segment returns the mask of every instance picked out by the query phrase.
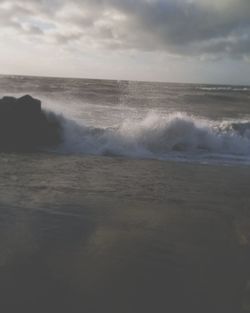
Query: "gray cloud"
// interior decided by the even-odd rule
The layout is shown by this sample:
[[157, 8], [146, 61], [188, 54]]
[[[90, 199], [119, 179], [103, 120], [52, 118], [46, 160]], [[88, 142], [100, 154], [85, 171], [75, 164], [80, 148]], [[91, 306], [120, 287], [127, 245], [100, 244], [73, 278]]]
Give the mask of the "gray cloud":
[[77, 32], [75, 33], [71, 32], [73, 33], [64, 34], [58, 33], [60, 34], [55, 34], [54, 37], [57, 43], [60, 44], [68, 44], [69, 42], [81, 39], [82, 35], [83, 36], [81, 32], [77, 33]]
[[[106, 48], [119, 49], [133, 49], [145, 51], [165, 51], [173, 54], [194, 56], [203, 54], [221, 57], [243, 58], [250, 55], [250, 0], [244, 0], [135, 0], [74, 0], [70, 1], [62, 0], [25, 0], [21, 1], [13, 0], [0, 1], [0, 22], [1, 28], [12, 28], [28, 36], [32, 35], [43, 35], [44, 39], [51, 38], [56, 42], [65, 45], [72, 41], [78, 41], [84, 44], [95, 44]], [[54, 29], [44, 27], [45, 23], [54, 25]]]

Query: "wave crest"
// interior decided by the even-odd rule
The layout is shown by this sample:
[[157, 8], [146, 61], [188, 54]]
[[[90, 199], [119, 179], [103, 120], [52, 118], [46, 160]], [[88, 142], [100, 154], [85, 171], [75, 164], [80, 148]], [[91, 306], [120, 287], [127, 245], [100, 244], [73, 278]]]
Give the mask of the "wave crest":
[[61, 120], [63, 127], [64, 141], [57, 151], [62, 153], [71, 154], [112, 155], [139, 158], [168, 159], [226, 159], [224, 160], [242, 158], [247, 159], [250, 155], [250, 122], [231, 122], [227, 121], [221, 122], [210, 121], [181, 113], [168, 114], [163, 116], [156, 113], [149, 113], [143, 120], [127, 119], [120, 125], [110, 128], [97, 128], [82, 125], [74, 121], [63, 118]]

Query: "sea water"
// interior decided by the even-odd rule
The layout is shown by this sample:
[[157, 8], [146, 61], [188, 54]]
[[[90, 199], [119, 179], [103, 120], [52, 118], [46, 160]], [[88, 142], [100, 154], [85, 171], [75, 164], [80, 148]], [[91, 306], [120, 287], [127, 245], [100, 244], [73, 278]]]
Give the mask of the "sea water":
[[250, 230], [250, 167], [250, 86], [227, 86], [74, 79], [9, 76], [0, 76], [0, 95], [19, 96], [29, 94], [40, 99], [44, 110], [55, 113], [62, 126], [63, 142], [58, 146], [49, 149], [41, 148], [40, 152], [17, 154], [0, 153], [0, 302], [3, 312], [62, 312], [83, 313], [198, 312], [239, 313], [250, 311], [250, 254], [249, 250]]

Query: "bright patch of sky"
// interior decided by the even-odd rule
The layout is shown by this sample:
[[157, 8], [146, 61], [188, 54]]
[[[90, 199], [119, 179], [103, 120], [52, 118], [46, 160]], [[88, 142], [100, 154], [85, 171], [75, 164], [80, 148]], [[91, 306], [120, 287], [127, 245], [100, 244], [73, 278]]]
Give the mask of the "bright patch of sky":
[[0, 2], [0, 47], [1, 51], [0, 66], [2, 73], [11, 74], [23, 74], [53, 76], [103, 78], [170, 81], [245, 84], [250, 84], [250, 0], [244, 0], [96, 0], [74, 0], [70, 1], [62, 0], [4, 0]]

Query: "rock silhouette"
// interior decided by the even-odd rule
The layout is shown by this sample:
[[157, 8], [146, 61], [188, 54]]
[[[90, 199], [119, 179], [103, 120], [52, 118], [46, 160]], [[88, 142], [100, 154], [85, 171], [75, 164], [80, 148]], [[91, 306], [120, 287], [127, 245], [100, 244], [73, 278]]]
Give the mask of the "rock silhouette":
[[59, 144], [62, 140], [61, 135], [61, 126], [58, 120], [54, 114], [45, 112], [41, 108], [41, 101], [28, 95], [19, 98], [11, 97], [3, 97], [0, 101], [0, 152], [17, 152], [38, 150], [42, 148]]

